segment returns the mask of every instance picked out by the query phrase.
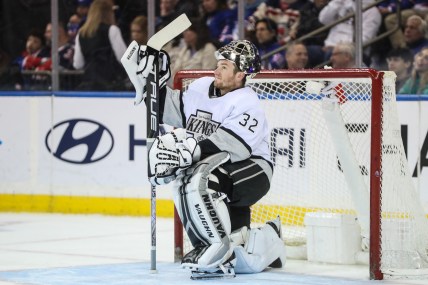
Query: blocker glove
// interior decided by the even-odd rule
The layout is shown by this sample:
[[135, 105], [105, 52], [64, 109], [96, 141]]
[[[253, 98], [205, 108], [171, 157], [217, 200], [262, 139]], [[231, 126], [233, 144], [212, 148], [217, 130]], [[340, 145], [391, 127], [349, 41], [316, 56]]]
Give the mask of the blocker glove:
[[194, 138], [187, 138], [186, 130], [180, 128], [161, 136], [155, 139], [149, 151], [149, 180], [153, 185], [166, 184], [174, 180], [181, 171], [191, 166], [195, 162], [199, 161], [201, 150]]

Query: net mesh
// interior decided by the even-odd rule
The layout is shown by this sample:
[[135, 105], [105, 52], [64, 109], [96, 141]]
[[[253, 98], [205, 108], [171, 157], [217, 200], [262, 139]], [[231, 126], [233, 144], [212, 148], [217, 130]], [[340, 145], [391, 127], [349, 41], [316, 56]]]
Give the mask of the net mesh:
[[382, 243], [382, 258], [381, 269], [387, 273], [392, 269], [424, 269], [428, 268], [428, 230], [425, 210], [423, 208], [420, 202], [419, 194], [413, 186], [405, 153], [401, 137], [400, 126], [397, 114], [397, 107], [395, 101], [395, 90], [394, 85], [389, 82], [392, 78], [385, 78], [385, 83], [383, 87], [384, 100], [383, 105], [382, 130], [383, 141], [382, 148], [382, 193], [381, 197], [382, 211], [381, 239]]
[[[274, 166], [274, 172], [269, 193], [252, 208], [252, 226], [256, 226], [280, 215], [283, 225], [284, 242], [289, 246], [297, 246], [306, 244], [305, 214], [312, 212], [339, 213], [356, 215], [359, 219], [363, 235], [369, 237], [369, 208], [371, 144], [372, 90], [372, 79], [359, 77], [325, 78], [310, 78], [302, 72], [302, 78], [286, 79], [287, 74], [274, 78], [266, 79], [257, 77], [246, 82], [259, 96], [270, 126], [271, 156]], [[382, 111], [382, 130], [381, 195], [380, 199], [382, 215], [381, 242], [381, 269], [385, 272], [399, 272], [394, 269], [423, 269], [428, 267], [428, 228], [426, 214], [411, 180], [400, 132], [395, 96], [395, 74], [385, 72], [383, 83], [383, 101], [377, 112]], [[334, 101], [338, 111], [340, 124], [346, 131], [345, 138], [333, 135], [331, 130], [332, 122], [325, 117], [326, 100]], [[344, 174], [344, 159], [338, 158], [338, 147], [357, 164], [357, 169], [351, 176]], [[184, 90], [193, 79], [185, 79], [182, 84]], [[349, 182], [356, 178], [360, 182], [357, 188]], [[184, 249], [189, 251], [189, 243]]]
[[[356, 214], [351, 195], [347, 189], [347, 185], [333, 142], [323, 115], [323, 94], [310, 94], [306, 92], [308, 80], [285, 81], [277, 84], [260, 83], [250, 84], [259, 95], [266, 112], [271, 129], [271, 154], [274, 164], [274, 174], [269, 193], [258, 204], [253, 207], [252, 218], [254, 223], [260, 223], [273, 218], [279, 213], [284, 224], [291, 227], [285, 227], [284, 237], [286, 244], [293, 245], [306, 243], [304, 220], [305, 214], [311, 212], [318, 212]], [[366, 189], [368, 189], [369, 181], [368, 171], [370, 148], [370, 128], [369, 130], [371, 102], [369, 97], [371, 88], [370, 82], [359, 79], [355, 79], [348, 82], [331, 80], [322, 82], [324, 86], [333, 85], [331, 92], [347, 101], [342, 103], [341, 112], [348, 134], [352, 138], [351, 143], [361, 170]]]

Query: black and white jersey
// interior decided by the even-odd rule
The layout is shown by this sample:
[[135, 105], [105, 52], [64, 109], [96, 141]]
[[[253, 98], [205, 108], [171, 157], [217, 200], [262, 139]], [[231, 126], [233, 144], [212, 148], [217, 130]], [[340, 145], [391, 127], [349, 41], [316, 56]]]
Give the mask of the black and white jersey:
[[189, 85], [188, 89], [184, 92], [168, 89], [163, 112], [163, 122], [173, 126], [186, 128], [189, 135], [194, 137], [199, 143], [203, 154], [215, 153], [221, 151], [227, 151], [231, 157], [231, 162], [241, 161], [250, 158], [262, 158], [270, 163], [269, 140], [269, 131], [266, 118], [257, 95], [250, 87], [244, 87], [231, 91], [222, 96], [216, 96], [216, 90], [213, 85], [214, 77], [205, 77], [196, 80]]

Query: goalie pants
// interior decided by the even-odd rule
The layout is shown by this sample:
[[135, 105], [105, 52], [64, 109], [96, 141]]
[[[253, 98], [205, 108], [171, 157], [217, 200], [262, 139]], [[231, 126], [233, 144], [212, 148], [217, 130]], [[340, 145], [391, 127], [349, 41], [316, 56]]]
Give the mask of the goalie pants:
[[230, 213], [231, 225], [231, 230], [233, 231], [244, 226], [250, 227], [251, 213], [250, 206], [254, 205], [259, 200], [267, 193], [270, 187], [270, 182], [267, 175], [259, 165], [250, 159], [233, 163], [227, 163], [216, 169], [212, 172], [219, 180], [220, 185], [213, 183], [209, 185], [209, 188], [226, 194], [228, 198], [228, 205]]

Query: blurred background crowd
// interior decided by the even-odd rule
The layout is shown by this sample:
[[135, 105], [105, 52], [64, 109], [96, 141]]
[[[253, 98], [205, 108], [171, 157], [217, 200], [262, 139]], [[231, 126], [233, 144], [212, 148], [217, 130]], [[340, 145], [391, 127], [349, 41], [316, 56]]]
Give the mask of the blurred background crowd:
[[[356, 10], [355, 0], [245, 0], [244, 23], [238, 23], [237, 0], [156, 0], [155, 5], [155, 29], [159, 30], [181, 14], [185, 12], [194, 24], [165, 47], [171, 58], [172, 73], [185, 69], [212, 69], [216, 67], [214, 50], [238, 38], [239, 24], [244, 25], [244, 37], [256, 44], [262, 57], [263, 69], [295, 69], [322, 68], [326, 65], [336, 68], [357, 68], [355, 59], [356, 53], [354, 29], [355, 19], [351, 16]], [[120, 63], [120, 59], [129, 43], [134, 40], [141, 44], [147, 44], [148, 33], [147, 0], [59, 0], [58, 43], [58, 55], [60, 71], [60, 90], [120, 91], [134, 91]], [[428, 0], [361, 0], [363, 7], [371, 7], [363, 11], [362, 33], [363, 51], [363, 67], [394, 71], [397, 75], [396, 93], [411, 94], [428, 94]], [[52, 68], [52, 29], [50, 0], [24, 0], [10, 1], [2, 0], [0, 8], [0, 90], [49, 90], [51, 82], [50, 76]]]

